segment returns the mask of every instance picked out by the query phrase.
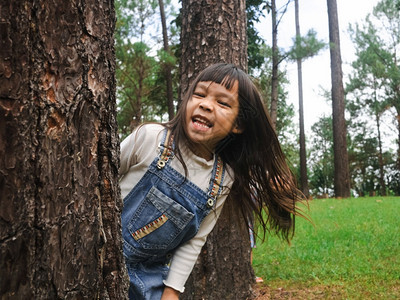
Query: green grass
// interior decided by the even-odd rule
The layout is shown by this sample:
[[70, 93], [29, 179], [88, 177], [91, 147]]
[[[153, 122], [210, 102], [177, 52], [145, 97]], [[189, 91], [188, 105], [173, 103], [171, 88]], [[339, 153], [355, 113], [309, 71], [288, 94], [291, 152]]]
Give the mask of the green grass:
[[[290, 246], [276, 237], [269, 237], [264, 243], [258, 242], [254, 254], [253, 266], [256, 274], [264, 278], [264, 283], [271, 289], [282, 289], [291, 290], [312, 289], [325, 294], [325, 298], [352, 299], [400, 299], [400, 197], [372, 197], [370, 198], [330, 199], [313, 200], [309, 202], [310, 209], [309, 213], [314, 225], [301, 218], [296, 218], [296, 232]], [[312, 299], [311, 293], [307, 295], [306, 299]]]

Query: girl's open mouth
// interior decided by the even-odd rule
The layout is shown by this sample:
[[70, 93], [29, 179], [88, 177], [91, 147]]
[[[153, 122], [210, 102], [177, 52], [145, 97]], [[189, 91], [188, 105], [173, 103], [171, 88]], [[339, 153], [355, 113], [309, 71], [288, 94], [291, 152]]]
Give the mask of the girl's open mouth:
[[204, 118], [200, 116], [197, 116], [192, 118], [192, 122], [195, 127], [201, 130], [208, 129], [214, 126], [213, 125], [211, 122]]

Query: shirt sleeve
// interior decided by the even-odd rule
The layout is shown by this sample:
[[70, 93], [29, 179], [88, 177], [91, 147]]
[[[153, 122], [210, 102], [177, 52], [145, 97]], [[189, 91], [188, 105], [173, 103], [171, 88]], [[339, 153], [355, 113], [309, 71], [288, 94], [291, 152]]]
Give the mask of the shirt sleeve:
[[[153, 145], [157, 142], [151, 138], [154, 136], [150, 134], [150, 138], [145, 138], [149, 135], [149, 126], [144, 125], [138, 127], [127, 137], [122, 141], [120, 148], [121, 148], [120, 163], [120, 178], [124, 176], [129, 170], [131, 166], [136, 165], [143, 157], [143, 153], [147, 154], [149, 153], [148, 149], [152, 149]], [[151, 131], [152, 126], [150, 130]]]
[[120, 177], [121, 177], [127, 173], [131, 165], [135, 164], [137, 160], [137, 158], [135, 154], [136, 151], [135, 146], [137, 143], [135, 143], [136, 135], [136, 131], [134, 131], [127, 137], [122, 141], [120, 147], [121, 151], [120, 160]]
[[171, 262], [169, 272], [166, 280], [164, 280], [164, 284], [182, 293], [184, 290], [184, 286], [197, 260], [197, 258], [202, 248], [206, 241], [208, 235], [213, 229], [222, 210], [226, 197], [221, 201], [217, 201], [217, 205], [215, 211], [211, 211], [204, 219], [196, 236], [180, 247], [175, 252]]

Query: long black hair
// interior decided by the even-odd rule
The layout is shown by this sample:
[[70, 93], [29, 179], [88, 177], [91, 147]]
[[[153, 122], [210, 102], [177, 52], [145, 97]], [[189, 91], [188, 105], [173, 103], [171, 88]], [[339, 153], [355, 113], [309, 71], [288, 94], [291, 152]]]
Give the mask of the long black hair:
[[175, 139], [177, 157], [186, 168], [179, 150], [180, 143], [191, 144], [185, 131], [186, 125], [186, 106], [199, 82], [214, 82], [222, 85], [230, 91], [237, 80], [238, 84], [239, 110], [236, 124], [241, 130], [240, 134], [231, 133], [218, 144], [215, 151], [232, 169], [234, 173], [234, 183], [231, 189], [229, 198], [236, 203], [245, 219], [249, 221], [253, 219], [254, 212], [264, 232], [271, 230], [288, 240], [293, 236], [295, 224], [295, 215], [300, 214], [297, 207], [297, 202], [305, 198], [296, 185], [294, 176], [291, 172], [281, 148], [269, 116], [264, 107], [260, 94], [248, 75], [238, 67], [232, 64], [219, 63], [210, 66], [200, 73], [189, 88], [174, 119], [165, 125], [171, 129]]

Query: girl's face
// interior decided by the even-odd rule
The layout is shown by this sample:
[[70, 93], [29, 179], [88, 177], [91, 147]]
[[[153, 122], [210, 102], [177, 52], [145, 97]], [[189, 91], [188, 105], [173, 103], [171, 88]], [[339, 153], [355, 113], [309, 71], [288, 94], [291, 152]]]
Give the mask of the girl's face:
[[230, 133], [240, 133], [241, 131], [236, 125], [236, 120], [239, 111], [238, 88], [238, 81], [236, 81], [230, 90], [226, 89], [223, 85], [209, 81], [205, 82], [201, 81], [197, 85], [191, 98], [187, 103], [186, 110], [186, 131], [189, 138], [194, 145], [196, 149], [192, 149], [196, 154], [207, 159], [211, 159], [213, 151], [218, 143]]

